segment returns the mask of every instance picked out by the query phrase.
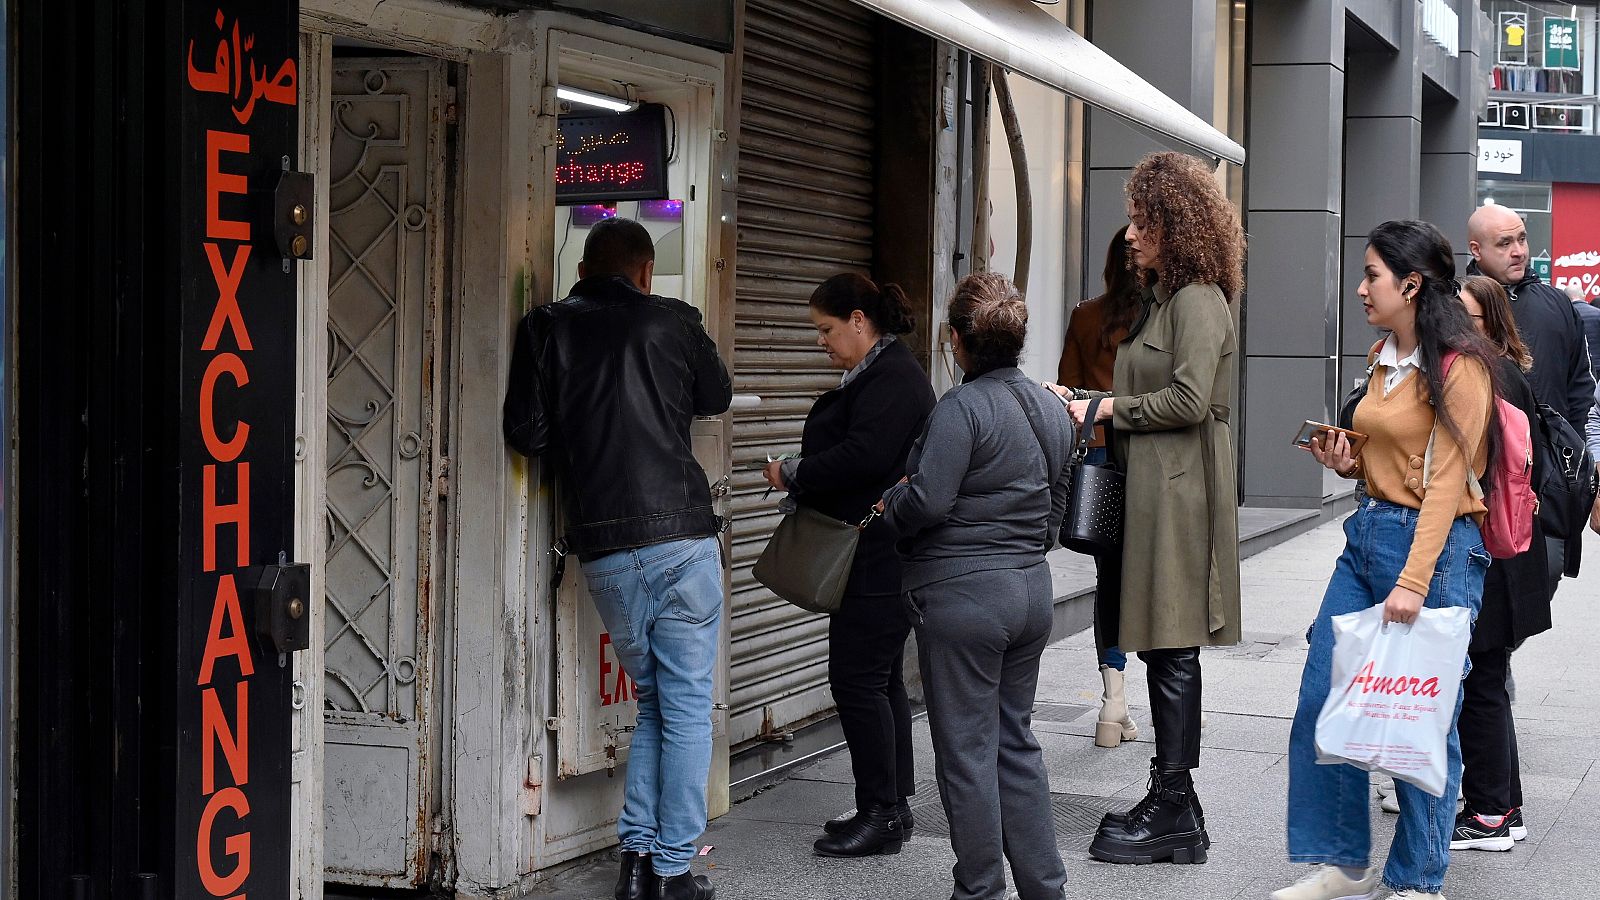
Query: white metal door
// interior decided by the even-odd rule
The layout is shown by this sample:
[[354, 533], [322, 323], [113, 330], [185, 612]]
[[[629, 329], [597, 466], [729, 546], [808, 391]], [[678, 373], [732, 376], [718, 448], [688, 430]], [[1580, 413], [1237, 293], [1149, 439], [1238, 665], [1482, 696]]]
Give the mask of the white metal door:
[[450, 357], [440, 347], [444, 283], [445, 135], [446, 68], [435, 60], [345, 57], [333, 60], [327, 152], [329, 168], [325, 548], [325, 862], [330, 881], [389, 886], [419, 884], [426, 876], [430, 798], [429, 722], [433, 676], [431, 626], [442, 599], [435, 595], [435, 518], [439, 494], [439, 368]]
[[750, 571], [779, 520], [778, 495], [767, 495], [758, 467], [770, 456], [798, 450], [804, 418], [819, 394], [838, 385], [840, 374], [817, 349], [808, 311], [808, 296], [821, 281], [844, 270], [871, 274], [874, 203], [874, 16], [848, 0], [750, 0], [746, 9], [739, 146], [735, 391], [761, 396], [761, 406], [737, 414], [734, 421], [733, 598], [730, 740], [736, 745], [832, 707], [827, 685], [827, 621], [779, 599], [755, 580]]

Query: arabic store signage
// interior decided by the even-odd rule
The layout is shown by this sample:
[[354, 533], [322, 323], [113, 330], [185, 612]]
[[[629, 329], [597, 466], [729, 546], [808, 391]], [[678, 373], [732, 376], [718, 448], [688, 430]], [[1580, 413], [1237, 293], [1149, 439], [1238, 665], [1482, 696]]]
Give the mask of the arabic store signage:
[[1543, 19], [1544, 37], [1544, 67], [1552, 69], [1578, 69], [1580, 65], [1578, 46], [1578, 20], [1574, 18], [1546, 17]]
[[1509, 174], [1522, 174], [1522, 141], [1517, 139], [1497, 139], [1479, 138], [1478, 143], [1477, 171], [1482, 172]]
[[558, 120], [557, 155], [555, 177], [557, 203], [563, 205], [625, 200], [662, 199], [668, 197], [668, 166], [664, 106], [646, 105], [632, 112], [561, 115]]
[[1564, 290], [1570, 285], [1577, 285], [1591, 303], [1600, 300], [1600, 184], [1559, 183], [1552, 184], [1552, 267], [1550, 282], [1556, 287]]
[[275, 248], [268, 218], [275, 181], [297, 148], [296, 3], [233, 0], [184, 4], [182, 41], [169, 59], [181, 86], [176, 142], [179, 149], [177, 331], [178, 560], [175, 776], [177, 830], [174, 899], [281, 898], [289, 896], [290, 686], [293, 671], [258, 638], [244, 569], [274, 561], [292, 542], [292, 454], [295, 393], [295, 281]]

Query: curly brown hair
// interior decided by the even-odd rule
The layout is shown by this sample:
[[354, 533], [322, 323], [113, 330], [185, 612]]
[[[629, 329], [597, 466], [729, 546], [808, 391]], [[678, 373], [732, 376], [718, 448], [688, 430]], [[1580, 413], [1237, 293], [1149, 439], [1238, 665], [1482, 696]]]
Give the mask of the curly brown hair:
[[1238, 212], [1204, 162], [1184, 153], [1168, 151], [1148, 154], [1132, 169], [1125, 192], [1137, 212], [1144, 216], [1161, 258], [1161, 278], [1173, 292], [1191, 284], [1216, 284], [1231, 303], [1244, 290], [1243, 265], [1245, 242]]

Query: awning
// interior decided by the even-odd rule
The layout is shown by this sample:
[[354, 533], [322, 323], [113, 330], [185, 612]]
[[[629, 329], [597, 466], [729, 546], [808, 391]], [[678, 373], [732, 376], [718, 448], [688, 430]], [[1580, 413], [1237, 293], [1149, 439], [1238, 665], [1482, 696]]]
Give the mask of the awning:
[[859, 4], [997, 64], [1220, 159], [1241, 165], [1246, 157], [1242, 147], [1028, 0], [855, 0]]

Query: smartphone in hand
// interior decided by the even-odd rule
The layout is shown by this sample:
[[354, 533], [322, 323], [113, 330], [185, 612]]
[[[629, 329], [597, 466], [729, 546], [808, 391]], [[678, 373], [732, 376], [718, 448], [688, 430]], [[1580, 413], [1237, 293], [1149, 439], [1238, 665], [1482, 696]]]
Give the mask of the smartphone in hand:
[[1306, 420], [1293, 440], [1293, 445], [1310, 452], [1312, 438], [1322, 435], [1324, 448], [1328, 447], [1334, 433], [1345, 434], [1350, 444], [1350, 456], [1355, 457], [1359, 455], [1368, 438], [1366, 434], [1311, 420]]

